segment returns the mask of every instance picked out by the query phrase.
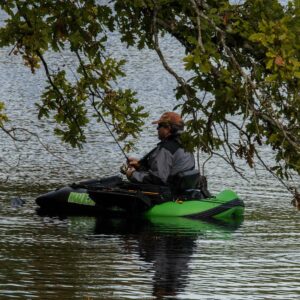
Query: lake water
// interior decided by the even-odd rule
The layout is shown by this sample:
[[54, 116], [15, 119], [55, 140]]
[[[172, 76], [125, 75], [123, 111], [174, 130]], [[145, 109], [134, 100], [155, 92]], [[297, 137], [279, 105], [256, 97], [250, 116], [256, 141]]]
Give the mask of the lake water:
[[[249, 182], [243, 180], [221, 161], [211, 159], [206, 168], [210, 189], [213, 193], [228, 187], [236, 191], [246, 203], [244, 221], [239, 224], [217, 224], [198, 221], [175, 219], [148, 220], [142, 223], [128, 222], [118, 219], [98, 219], [90, 217], [73, 217], [63, 218], [38, 216], [34, 199], [41, 193], [78, 180], [116, 174], [124, 159], [112, 139], [103, 127], [93, 124], [87, 128], [88, 142], [81, 151], [63, 145], [51, 132], [53, 125], [50, 121], [38, 121], [34, 104], [38, 99], [43, 87], [44, 76], [42, 70], [33, 76], [18, 58], [8, 56], [10, 49], [0, 49], [0, 99], [6, 102], [7, 112], [14, 124], [39, 134], [41, 140], [48, 150], [33, 136], [27, 143], [15, 143], [0, 131], [0, 299], [207, 299], [299, 299], [300, 253], [299, 213], [290, 205], [290, 196], [282, 186], [263, 170], [245, 172]], [[175, 82], [163, 69], [154, 53], [145, 50], [140, 53], [133, 49], [128, 50], [112, 38], [111, 47], [119, 57], [125, 57], [128, 61], [126, 68], [128, 77], [120, 82], [121, 86], [134, 88], [150, 115], [133, 155], [142, 156], [156, 143], [156, 133], [150, 121], [166, 110], [170, 110], [175, 104], [173, 93]], [[180, 57], [182, 50], [172, 41], [166, 38], [161, 48], [168, 50], [168, 58], [175, 69], [180, 70]], [[53, 66], [63, 63], [72, 68], [72, 57], [67, 54], [63, 56], [49, 55], [49, 60], [53, 62]], [[10, 201], [19, 196], [27, 202], [22, 207], [14, 207]], [[267, 149], [263, 149], [266, 157], [272, 158], [272, 153]], [[295, 177], [295, 182], [299, 185], [299, 180]]]

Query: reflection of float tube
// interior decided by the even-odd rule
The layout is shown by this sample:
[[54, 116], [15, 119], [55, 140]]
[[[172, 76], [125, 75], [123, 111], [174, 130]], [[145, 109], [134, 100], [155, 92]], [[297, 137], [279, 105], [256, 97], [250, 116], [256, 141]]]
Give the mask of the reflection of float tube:
[[221, 236], [224, 238], [228, 238], [230, 234], [238, 228], [242, 223], [242, 219], [238, 221], [232, 222], [219, 222], [214, 220], [206, 221], [187, 218], [181, 217], [149, 217], [147, 218], [154, 227], [157, 232], [164, 233], [174, 233], [181, 235], [204, 235], [208, 233], [213, 233], [211, 234]]
[[69, 230], [73, 232], [78, 232], [82, 231], [84, 235], [87, 232], [93, 232], [97, 234], [118, 234], [122, 235], [133, 234], [140, 234], [152, 232], [163, 236], [170, 235], [193, 237], [209, 235], [213, 237], [217, 237], [223, 239], [228, 239], [234, 231], [238, 229], [242, 222], [228, 223], [211, 220], [211, 221], [196, 220], [180, 217], [151, 217], [144, 219], [139, 219], [129, 220], [125, 218], [106, 217], [100, 218], [80, 217], [76, 217], [68, 217]]

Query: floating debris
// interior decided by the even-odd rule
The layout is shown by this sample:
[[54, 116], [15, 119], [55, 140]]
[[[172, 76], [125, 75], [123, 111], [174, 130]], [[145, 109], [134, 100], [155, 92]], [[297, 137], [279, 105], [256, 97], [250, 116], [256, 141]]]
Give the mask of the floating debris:
[[12, 201], [10, 202], [12, 207], [17, 208], [23, 206], [26, 202], [25, 200], [19, 197], [16, 197], [10, 200]]

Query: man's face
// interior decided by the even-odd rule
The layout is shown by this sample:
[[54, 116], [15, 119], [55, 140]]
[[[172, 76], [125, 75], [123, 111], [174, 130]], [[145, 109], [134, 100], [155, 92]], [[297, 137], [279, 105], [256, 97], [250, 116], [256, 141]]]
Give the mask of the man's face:
[[160, 140], [164, 140], [166, 138], [170, 135], [171, 135], [171, 128], [170, 126], [166, 124], [160, 123], [160, 125], [159, 123], [157, 127], [158, 133], [158, 137]]

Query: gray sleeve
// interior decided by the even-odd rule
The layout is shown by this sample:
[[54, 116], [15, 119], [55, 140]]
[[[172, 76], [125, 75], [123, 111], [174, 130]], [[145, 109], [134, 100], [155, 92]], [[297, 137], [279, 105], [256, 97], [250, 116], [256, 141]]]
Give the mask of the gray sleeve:
[[144, 181], [145, 176], [148, 176], [149, 174], [149, 172], [147, 171], [134, 171], [132, 174], [131, 178], [130, 176], [130, 181], [134, 182], [143, 183]]
[[161, 148], [155, 153], [153, 158], [151, 158], [150, 167], [151, 168], [147, 171], [134, 171], [131, 177], [129, 180], [143, 183], [166, 184], [171, 171], [173, 160], [173, 156], [169, 151], [164, 148]]

